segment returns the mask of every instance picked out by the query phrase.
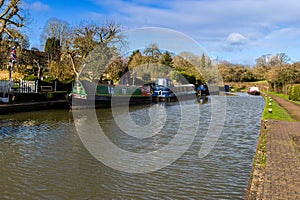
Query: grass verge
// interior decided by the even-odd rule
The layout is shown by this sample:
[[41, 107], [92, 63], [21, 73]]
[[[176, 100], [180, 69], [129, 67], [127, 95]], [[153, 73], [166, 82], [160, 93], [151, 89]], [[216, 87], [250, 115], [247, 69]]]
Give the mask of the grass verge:
[[[265, 124], [262, 124], [260, 134], [258, 138], [257, 146], [256, 151], [256, 156], [255, 154], [252, 170], [250, 179], [248, 185], [246, 196], [245, 200], [251, 200], [260, 199], [260, 195], [262, 194], [263, 180], [264, 182], [266, 164], [267, 156], [266, 158], [267, 130]], [[261, 123], [264, 123], [263, 119]]]
[[258, 139], [258, 143], [257, 150], [258, 154], [257, 154], [254, 162], [254, 166], [259, 165], [261, 167], [265, 168], [266, 166], [266, 150], [267, 136], [266, 131], [262, 131], [262, 132], [259, 137]]
[[[286, 110], [279, 105], [278, 104], [276, 101], [272, 100], [268, 97], [264, 96], [264, 97], [266, 101], [266, 105], [264, 109], [262, 118], [263, 120], [270, 119], [285, 120], [290, 121], [294, 121], [292, 117], [290, 116]], [[269, 109], [272, 109], [272, 112], [269, 112]], [[268, 105], [271, 103], [273, 105]]]
[[294, 101], [290, 100], [288, 95], [278, 93], [272, 92], [267, 92], [269, 93], [276, 96], [280, 97], [290, 102], [296, 103], [296, 104], [300, 105], [300, 101]]

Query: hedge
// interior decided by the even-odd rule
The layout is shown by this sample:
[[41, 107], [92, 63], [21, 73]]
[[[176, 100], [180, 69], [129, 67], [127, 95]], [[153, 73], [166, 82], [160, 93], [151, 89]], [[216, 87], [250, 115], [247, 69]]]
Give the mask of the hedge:
[[65, 91], [61, 91], [59, 92], [48, 92], [30, 93], [16, 93], [10, 98], [14, 98], [14, 102], [28, 102], [41, 101], [54, 100], [65, 99], [65, 97], [67, 94], [67, 92]]
[[294, 84], [296, 85], [292, 85], [289, 89], [288, 93], [289, 95], [289, 99], [293, 101], [300, 101], [300, 84]]

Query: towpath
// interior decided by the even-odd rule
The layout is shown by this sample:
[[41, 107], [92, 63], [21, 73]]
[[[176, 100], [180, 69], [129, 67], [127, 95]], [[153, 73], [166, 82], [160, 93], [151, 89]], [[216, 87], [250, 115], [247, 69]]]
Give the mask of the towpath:
[[266, 132], [267, 136], [266, 151], [266, 166], [264, 172], [255, 172], [263, 174], [262, 179], [257, 182], [261, 186], [258, 186], [259, 190], [255, 194], [251, 194], [245, 199], [264, 199], [268, 200], [275, 199], [300, 199], [300, 106], [279, 97], [273, 95], [269, 95], [293, 117], [297, 121], [293, 122], [269, 119], [266, 123]]
[[300, 122], [293, 122], [274, 120], [269, 120], [267, 124], [268, 124], [266, 152], [266, 164], [265, 175], [263, 185], [262, 199], [300, 199]]
[[300, 106], [292, 102], [288, 101], [284, 99], [274, 95], [268, 94], [268, 96], [272, 97], [275, 101], [287, 111], [291, 116], [293, 118], [298, 121], [300, 121]]

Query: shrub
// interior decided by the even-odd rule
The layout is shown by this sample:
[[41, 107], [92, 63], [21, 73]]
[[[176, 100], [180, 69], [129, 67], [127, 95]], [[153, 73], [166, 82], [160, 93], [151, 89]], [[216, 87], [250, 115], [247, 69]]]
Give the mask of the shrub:
[[288, 99], [291, 100], [292, 98], [292, 92], [293, 86], [289, 86], [288, 91]]
[[25, 75], [24, 80], [33, 81], [37, 80], [37, 76], [36, 76], [33, 74], [27, 76], [26, 77]]
[[47, 100], [47, 98], [45, 94], [43, 93], [16, 93], [15, 96], [14, 101], [17, 102], [24, 102], [43, 101]]
[[300, 84], [296, 84], [292, 86], [289, 88], [289, 99], [293, 101], [299, 101], [300, 99]]
[[30, 93], [15, 93], [14, 96], [14, 102], [31, 102], [38, 101], [55, 100], [64, 99], [67, 94], [68, 93], [63, 91], [61, 92], [50, 92]]

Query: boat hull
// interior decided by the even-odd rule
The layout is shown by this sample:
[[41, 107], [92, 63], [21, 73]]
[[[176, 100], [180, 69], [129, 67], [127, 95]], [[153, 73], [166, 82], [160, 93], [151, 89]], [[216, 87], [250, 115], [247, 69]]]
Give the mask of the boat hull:
[[246, 92], [250, 95], [260, 95], [260, 92], [258, 87], [250, 87], [248, 91]]
[[94, 99], [88, 99], [72, 98], [70, 102], [70, 106], [72, 109], [76, 109], [97, 108], [109, 108], [115, 106], [127, 106], [142, 105], [151, 104], [152, 100], [151, 96], [113, 96], [115, 95], [107, 96], [100, 96], [96, 95]]
[[247, 93], [250, 95], [258, 95], [256, 96], [260, 95], [260, 92], [258, 91], [248, 91]]

